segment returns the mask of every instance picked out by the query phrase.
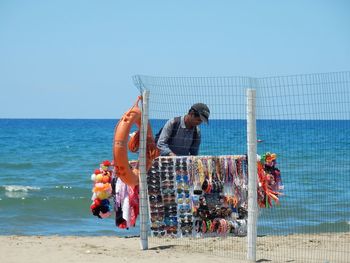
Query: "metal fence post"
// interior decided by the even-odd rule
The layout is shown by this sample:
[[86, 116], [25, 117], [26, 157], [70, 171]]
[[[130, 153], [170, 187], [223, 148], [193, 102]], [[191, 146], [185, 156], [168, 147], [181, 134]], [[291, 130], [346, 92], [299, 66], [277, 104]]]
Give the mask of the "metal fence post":
[[248, 208], [247, 249], [247, 259], [254, 262], [256, 261], [256, 249], [257, 227], [258, 206], [257, 205], [257, 148], [256, 125], [256, 89], [247, 89], [247, 137], [248, 159], [248, 174], [249, 178], [248, 185]]
[[147, 137], [148, 122], [149, 112], [148, 106], [149, 98], [149, 90], [144, 90], [142, 100], [142, 115], [140, 133], [139, 161], [139, 167], [140, 171], [139, 180], [140, 202], [140, 241], [141, 249], [144, 250], [148, 249], [148, 211], [147, 188], [147, 178], [146, 159]]

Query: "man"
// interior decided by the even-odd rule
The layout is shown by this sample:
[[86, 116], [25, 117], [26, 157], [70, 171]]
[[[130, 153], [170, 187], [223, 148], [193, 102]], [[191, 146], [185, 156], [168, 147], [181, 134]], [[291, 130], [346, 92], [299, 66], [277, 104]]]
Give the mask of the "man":
[[201, 103], [197, 103], [193, 105], [185, 116], [177, 117], [173, 119], [168, 120], [164, 126], [160, 134], [158, 139], [157, 146], [160, 150], [160, 155], [167, 156], [174, 156], [178, 155], [182, 156], [193, 155], [198, 155], [200, 142], [201, 142], [201, 136], [200, 131], [198, 126], [203, 122], [208, 123], [210, 112], [209, 108], [205, 104]]

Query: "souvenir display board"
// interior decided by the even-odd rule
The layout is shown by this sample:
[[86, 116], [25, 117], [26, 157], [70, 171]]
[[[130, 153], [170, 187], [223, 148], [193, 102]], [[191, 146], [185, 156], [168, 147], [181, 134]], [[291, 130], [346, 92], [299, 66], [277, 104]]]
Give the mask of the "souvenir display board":
[[178, 237], [191, 236], [195, 237], [202, 236], [230, 235], [239, 236], [246, 236], [247, 227], [247, 187], [248, 181], [246, 156], [190, 156], [186, 157], [159, 157], [154, 160], [147, 176], [151, 230], [152, 236], [167, 236]]

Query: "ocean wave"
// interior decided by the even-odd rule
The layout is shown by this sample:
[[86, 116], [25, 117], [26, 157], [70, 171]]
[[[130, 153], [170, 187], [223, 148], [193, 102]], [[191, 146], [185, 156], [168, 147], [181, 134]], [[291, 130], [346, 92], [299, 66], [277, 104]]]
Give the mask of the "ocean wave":
[[350, 231], [349, 221], [337, 221], [333, 222], [326, 222], [320, 223], [316, 225], [308, 226], [303, 226], [299, 227], [299, 231], [302, 233], [316, 233], [335, 232], [346, 232]]
[[61, 162], [56, 161], [52, 162], [42, 162], [37, 164], [39, 165], [46, 168], [55, 168], [62, 167], [65, 163], [66, 162]]
[[21, 199], [25, 199], [29, 194], [29, 191], [38, 191], [41, 189], [38, 187], [29, 186], [15, 185], [5, 185], [0, 187], [5, 190], [5, 196], [9, 198]]
[[26, 169], [34, 167], [32, 166], [34, 165], [30, 162], [18, 163], [10, 163], [4, 162], [6, 163], [0, 163], [0, 168], [9, 169]]
[[61, 186], [58, 185], [54, 187], [57, 189], [71, 189], [74, 187], [70, 186], [63, 185]]
[[4, 191], [13, 192], [20, 192], [37, 191], [41, 189], [38, 187], [29, 186], [15, 185], [3, 185], [5, 186], [1, 186], [6, 190]]

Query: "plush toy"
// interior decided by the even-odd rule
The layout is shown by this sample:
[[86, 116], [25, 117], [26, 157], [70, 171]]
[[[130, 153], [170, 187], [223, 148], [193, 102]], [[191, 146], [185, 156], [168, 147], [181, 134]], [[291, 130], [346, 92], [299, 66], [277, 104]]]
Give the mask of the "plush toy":
[[94, 182], [92, 191], [93, 193], [92, 198], [91, 198], [93, 202], [90, 207], [92, 214], [100, 218], [108, 218], [111, 214], [111, 206], [109, 200], [111, 196], [112, 192], [112, 188], [111, 184], [112, 178], [112, 171], [108, 168], [112, 165], [107, 159], [100, 164], [100, 168], [95, 170], [90, 179]]

